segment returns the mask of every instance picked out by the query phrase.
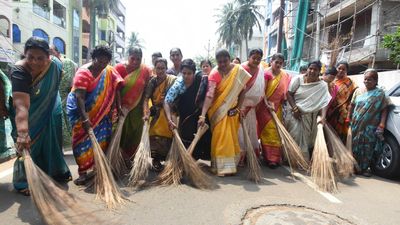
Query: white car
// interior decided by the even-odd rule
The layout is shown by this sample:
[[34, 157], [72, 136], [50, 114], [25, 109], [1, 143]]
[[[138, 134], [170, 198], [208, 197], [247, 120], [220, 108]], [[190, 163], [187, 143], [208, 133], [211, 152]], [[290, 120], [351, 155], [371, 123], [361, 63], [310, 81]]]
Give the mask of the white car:
[[400, 177], [400, 83], [398, 83], [385, 93], [390, 98], [392, 105], [389, 112], [384, 135], [384, 146], [382, 152], [378, 157], [374, 170], [375, 174], [387, 178], [391, 178]]

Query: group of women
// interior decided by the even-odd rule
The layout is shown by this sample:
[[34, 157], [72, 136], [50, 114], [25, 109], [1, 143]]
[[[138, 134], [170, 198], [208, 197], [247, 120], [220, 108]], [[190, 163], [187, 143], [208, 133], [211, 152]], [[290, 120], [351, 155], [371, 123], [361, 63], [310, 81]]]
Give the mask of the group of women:
[[[79, 178], [74, 181], [78, 185], [84, 185], [93, 175], [93, 149], [87, 133], [91, 127], [105, 152], [112, 136], [113, 126], [121, 115], [126, 115], [120, 146], [128, 164], [139, 144], [144, 121], [149, 121], [150, 127], [149, 133], [151, 153], [154, 171], [161, 171], [171, 146], [173, 129], [177, 129], [185, 146], [189, 147], [199, 126], [209, 124], [210, 130], [202, 137], [193, 154], [194, 159], [211, 160], [211, 170], [218, 176], [234, 175], [245, 160], [244, 153], [246, 135], [250, 138], [253, 150], [262, 155], [269, 168], [276, 168], [282, 160], [280, 139], [270, 112], [275, 111], [308, 158], [314, 143], [317, 123], [330, 123], [344, 140], [350, 123], [352, 128], [354, 153], [362, 171], [366, 176], [375, 149], [373, 145], [378, 139], [375, 134], [381, 135], [384, 128], [388, 104], [383, 92], [377, 86], [377, 72], [369, 69], [365, 74], [365, 89], [358, 88], [347, 76], [348, 65], [344, 62], [337, 64], [338, 73], [327, 74], [325, 81], [320, 78], [321, 63], [317, 61], [309, 63], [306, 74], [292, 77], [283, 70], [284, 58], [282, 54], [272, 55], [269, 69], [260, 65], [264, 54], [260, 48], [249, 51], [248, 60], [240, 65], [232, 63], [229, 52], [223, 49], [216, 52], [216, 68], [207, 59], [201, 62], [201, 71], [196, 72], [196, 63], [190, 59], [182, 60], [182, 52], [178, 47], [171, 50], [170, 57], [174, 64], [169, 70], [167, 60], [161, 57], [154, 57], [154, 69], [142, 64], [142, 52], [140, 48], [129, 48], [127, 62], [111, 67], [112, 52], [107, 46], [97, 46], [91, 53], [92, 61], [78, 69], [73, 80], [72, 88], [67, 100], [67, 113], [72, 129], [72, 148], [78, 166]], [[10, 113], [14, 123], [14, 136], [18, 152], [29, 149], [35, 163], [48, 174], [59, 181], [70, 181], [71, 174], [63, 158], [62, 151], [61, 119], [62, 115], [60, 97], [58, 93], [62, 70], [59, 59], [49, 56], [49, 46], [45, 40], [33, 36], [25, 44], [25, 58], [14, 65], [11, 75], [14, 108]], [[15, 163], [14, 187], [22, 193], [29, 194], [21, 156]], [[317, 121], [318, 114], [323, 118]]]

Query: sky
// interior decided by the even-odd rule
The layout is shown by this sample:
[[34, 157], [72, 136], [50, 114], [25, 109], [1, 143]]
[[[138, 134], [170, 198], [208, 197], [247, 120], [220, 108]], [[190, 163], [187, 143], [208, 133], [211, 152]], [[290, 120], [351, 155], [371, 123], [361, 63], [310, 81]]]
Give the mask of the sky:
[[[217, 18], [215, 16], [218, 12], [217, 8], [219, 8], [229, 0], [138, 0], [120, 0], [126, 6], [126, 17], [125, 28], [126, 42], [129, 38], [132, 31], [139, 32], [139, 36], [143, 41], [144, 49], [142, 49], [144, 54], [143, 61], [147, 64], [151, 63], [151, 54], [156, 51], [160, 51], [164, 58], [169, 59], [169, 50], [174, 47], [178, 47], [182, 50], [183, 58], [193, 58], [200, 55], [207, 56], [207, 48], [210, 40], [211, 52], [212, 56], [216, 50], [214, 47], [218, 39], [216, 32], [218, 25], [216, 22]], [[169, 63], [169, 67], [173, 65]]]

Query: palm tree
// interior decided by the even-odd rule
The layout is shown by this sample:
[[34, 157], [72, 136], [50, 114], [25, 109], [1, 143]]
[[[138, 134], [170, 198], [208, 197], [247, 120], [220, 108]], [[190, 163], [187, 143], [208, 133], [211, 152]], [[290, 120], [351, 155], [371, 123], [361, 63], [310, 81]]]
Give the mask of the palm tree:
[[238, 33], [240, 34], [245, 41], [246, 49], [246, 54], [248, 51], [248, 40], [251, 40], [253, 35], [253, 28], [257, 26], [260, 32], [262, 31], [261, 25], [259, 21], [259, 19], [264, 20], [264, 16], [259, 12], [261, 6], [257, 6], [256, 3], [257, 0], [234, 0], [236, 4], [236, 8], [234, 13], [236, 20], [235, 27], [237, 27], [239, 31]]
[[139, 38], [139, 33], [137, 32], [132, 32], [130, 38], [129, 36], [128, 44], [128, 48], [132, 47], [136, 47], [143, 48], [143, 44], [142, 43], [144, 42], [143, 39]]
[[241, 37], [238, 32], [238, 30], [236, 26], [237, 16], [235, 13], [235, 4], [232, 2], [228, 2], [220, 9], [219, 10], [219, 14], [215, 16], [217, 16], [217, 23], [219, 23], [219, 28], [218, 26], [217, 32], [219, 35], [219, 41], [223, 42], [227, 48], [229, 48], [234, 44], [239, 44], [240, 46], [241, 41]]

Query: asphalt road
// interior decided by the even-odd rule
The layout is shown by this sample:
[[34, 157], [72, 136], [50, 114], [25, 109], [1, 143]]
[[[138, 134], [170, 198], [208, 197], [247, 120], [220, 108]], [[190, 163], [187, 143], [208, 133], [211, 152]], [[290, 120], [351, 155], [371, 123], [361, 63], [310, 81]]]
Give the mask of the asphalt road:
[[[70, 182], [68, 187], [69, 191], [83, 199], [82, 204], [107, 224], [137, 224], [144, 225], [161, 224], [165, 225], [172, 224], [196, 225], [253, 224], [375, 224], [380, 225], [391, 224], [396, 225], [400, 224], [400, 181], [390, 181], [375, 176], [371, 178], [355, 177], [339, 183], [339, 193], [331, 194], [317, 191], [307, 176], [297, 173], [293, 177], [284, 166], [274, 170], [263, 167], [263, 183], [256, 184], [246, 180], [246, 172], [243, 168], [238, 175], [231, 177], [212, 177], [217, 185], [216, 189], [208, 191], [199, 190], [186, 185], [166, 187], [154, 186], [137, 191], [126, 188], [122, 188], [129, 196], [130, 202], [116, 210], [107, 210], [101, 200], [95, 200], [94, 194], [87, 192]], [[31, 199], [15, 192], [12, 188], [12, 161], [0, 165], [0, 224], [43, 224]], [[75, 179], [77, 176], [77, 168], [72, 156], [65, 156]]]

